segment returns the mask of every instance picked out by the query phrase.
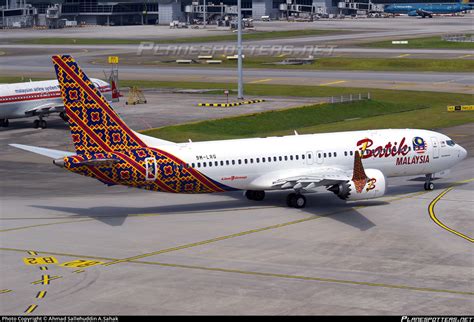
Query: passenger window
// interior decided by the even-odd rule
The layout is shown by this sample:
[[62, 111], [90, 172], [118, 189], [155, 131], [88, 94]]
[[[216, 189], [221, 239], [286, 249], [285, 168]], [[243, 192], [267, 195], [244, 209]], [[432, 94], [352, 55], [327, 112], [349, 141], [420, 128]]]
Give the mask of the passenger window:
[[324, 156], [325, 159], [327, 156], [327, 154], [326, 153], [323, 154]]
[[353, 151], [350, 151], [350, 155], [353, 156]]
[[293, 159], [293, 155], [290, 155], [290, 159], [292, 162]]
[[330, 153], [328, 153], [328, 157], [332, 157], [332, 154]]
[[203, 167], [206, 167], [207, 163], [205, 162], [203, 162]]
[[235, 160], [232, 160], [232, 165], [235, 165]]
[[197, 166], [199, 169], [201, 166], [201, 165], [198, 161]]
[[321, 158], [321, 153], [318, 153], [318, 158]]
[[247, 164], [248, 163], [248, 159], [244, 159], [244, 163]]
[[218, 166], [218, 161], [215, 161], [215, 164], [213, 165]]
[[220, 161], [220, 165], [223, 166], [224, 165], [224, 161]]
[[305, 159], [305, 155], [303, 154], [301, 156], [303, 161]]
[[238, 163], [239, 165], [243, 162], [242, 161], [241, 159], [238, 159]]
[[275, 155], [273, 158], [274, 163], [275, 162], [277, 161], [277, 157]]
[[337, 157], [337, 153], [335, 151], [334, 153], [334, 157]]
[[279, 156], [279, 161], [282, 161], [282, 156]]
[[230, 165], [229, 160], [226, 160], [225, 162], [228, 167], [229, 163]]
[[209, 167], [212, 167], [212, 162], [209, 162]]
[[262, 163], [265, 163], [265, 157], [262, 158]]
[[253, 158], [250, 158], [250, 163], [253, 163]]
[[288, 159], [288, 157], [286, 156], [284, 156], [284, 160], [287, 161]]
[[344, 151], [344, 156], [347, 156], [347, 151]]
[[195, 168], [195, 164], [193, 162], [192, 164], [192, 168]]

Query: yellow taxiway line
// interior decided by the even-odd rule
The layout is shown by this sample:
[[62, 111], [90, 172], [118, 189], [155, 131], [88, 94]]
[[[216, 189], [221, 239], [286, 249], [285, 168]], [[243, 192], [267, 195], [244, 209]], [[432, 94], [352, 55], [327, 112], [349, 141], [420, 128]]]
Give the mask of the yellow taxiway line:
[[396, 58], [402, 58], [410, 56], [412, 54], [404, 54], [400, 55], [395, 57]]
[[336, 81], [327, 83], [320, 84], [317, 86], [327, 86], [332, 85], [339, 84], [347, 82], [348, 81], [342, 80], [338, 80], [340, 81]]
[[[451, 228], [442, 223], [436, 216], [435, 212], [434, 211], [435, 206], [439, 200], [440, 200], [449, 192], [454, 189], [454, 187], [450, 187], [446, 189], [433, 200], [431, 202], [428, 207], [428, 211], [431, 219], [439, 226], [444, 229], [458, 236], [467, 240], [472, 243], [474, 243], [474, 239]], [[467, 183], [473, 181], [474, 181], [474, 179], [470, 179], [462, 182], [460, 183]]]
[[252, 84], [259, 83], [267, 82], [273, 80], [270, 78], [266, 78], [268, 79], [262, 79], [249, 82], [248, 84]]

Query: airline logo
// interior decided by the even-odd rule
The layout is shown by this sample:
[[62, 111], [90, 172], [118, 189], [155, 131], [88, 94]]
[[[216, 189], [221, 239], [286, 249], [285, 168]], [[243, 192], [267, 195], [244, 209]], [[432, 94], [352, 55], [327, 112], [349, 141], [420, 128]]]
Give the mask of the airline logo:
[[424, 139], [420, 137], [414, 137], [413, 140], [413, 149], [416, 153], [421, 154], [425, 153], [427, 148], [427, 145]]
[[[362, 154], [361, 159], [376, 158], [383, 158], [396, 157], [395, 163], [397, 166], [406, 165], [429, 163], [429, 155], [406, 156], [409, 154], [409, 147], [406, 141], [408, 140], [404, 137], [398, 142], [387, 142], [386, 144], [378, 145], [374, 145], [373, 139], [365, 138], [357, 142], [357, 147]], [[427, 150], [427, 143], [422, 137], [413, 137], [412, 143], [413, 151], [419, 154], [424, 154]]]

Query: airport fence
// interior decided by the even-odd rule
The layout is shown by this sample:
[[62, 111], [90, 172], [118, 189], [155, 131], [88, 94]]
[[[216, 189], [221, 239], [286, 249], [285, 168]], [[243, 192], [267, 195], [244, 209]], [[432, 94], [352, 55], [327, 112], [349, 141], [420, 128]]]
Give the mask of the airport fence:
[[370, 92], [368, 93], [364, 93], [352, 94], [328, 97], [327, 102], [328, 103], [342, 103], [349, 102], [366, 100], [370, 100], [371, 96]]

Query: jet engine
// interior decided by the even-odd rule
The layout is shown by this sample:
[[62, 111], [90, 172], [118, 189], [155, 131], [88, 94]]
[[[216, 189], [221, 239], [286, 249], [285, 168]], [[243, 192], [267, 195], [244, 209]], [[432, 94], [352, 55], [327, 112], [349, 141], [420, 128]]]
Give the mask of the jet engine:
[[352, 180], [330, 186], [328, 190], [333, 192], [341, 199], [350, 201], [357, 200], [371, 199], [380, 197], [384, 195], [386, 191], [386, 179], [384, 175], [380, 170], [374, 169], [366, 169], [365, 171], [367, 178], [365, 185], [356, 183]]

